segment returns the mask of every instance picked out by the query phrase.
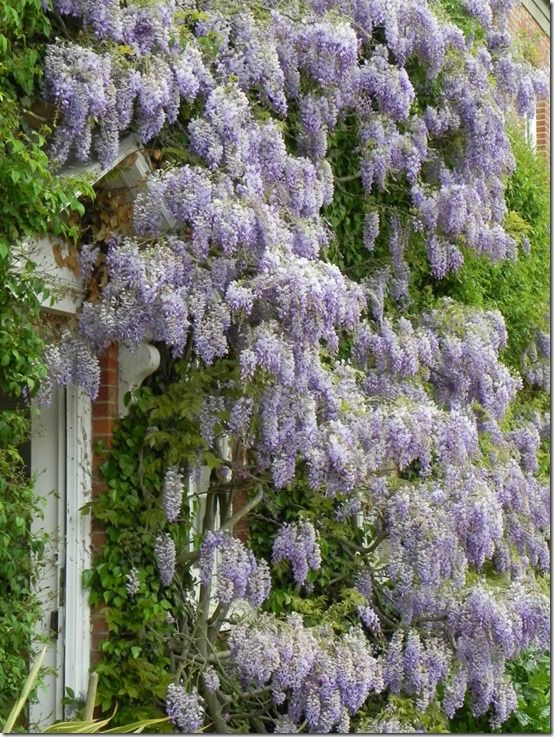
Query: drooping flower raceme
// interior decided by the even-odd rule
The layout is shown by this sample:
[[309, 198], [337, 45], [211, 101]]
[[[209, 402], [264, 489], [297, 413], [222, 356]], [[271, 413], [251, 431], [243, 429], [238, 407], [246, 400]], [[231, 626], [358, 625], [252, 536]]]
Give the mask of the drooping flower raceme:
[[90, 398], [95, 398], [98, 392], [100, 379], [100, 371], [97, 359], [87, 343], [65, 331], [58, 344], [47, 345], [43, 358], [48, 371], [48, 377], [41, 387], [39, 395], [39, 403], [48, 404], [51, 400], [52, 392], [55, 385], [66, 386], [74, 384], [82, 386]]
[[291, 564], [294, 578], [297, 584], [301, 585], [305, 583], [309, 570], [318, 570], [321, 565], [321, 555], [315, 531], [313, 524], [307, 521], [302, 521], [283, 525], [273, 543], [272, 552], [272, 559], [274, 564], [287, 559]]
[[203, 702], [196, 689], [188, 692], [181, 685], [173, 684], [169, 684], [166, 695], [166, 712], [172, 722], [177, 728], [182, 733], [188, 734], [197, 732], [202, 727], [204, 720], [204, 713]]
[[178, 469], [174, 467], [169, 467], [165, 472], [162, 494], [162, 503], [168, 522], [174, 522], [179, 517], [184, 490], [183, 481]]
[[157, 536], [155, 543], [154, 552], [161, 581], [164, 586], [169, 585], [174, 577], [176, 562], [176, 549], [175, 544], [168, 532]]
[[216, 670], [212, 667], [208, 666], [204, 671], [202, 675], [204, 684], [207, 690], [212, 693], [216, 692], [220, 687], [220, 680]]
[[216, 567], [217, 587], [216, 598], [224, 604], [228, 604], [237, 599], [245, 599], [254, 607], [260, 606], [267, 597], [270, 589], [270, 577], [267, 563], [263, 560], [257, 561], [251, 551], [245, 547], [240, 540], [223, 531], [208, 532], [200, 549], [200, 579], [205, 585], [209, 584], [214, 574], [214, 567], [217, 551], [219, 560]]
[[133, 566], [126, 576], [126, 589], [129, 596], [132, 597], [136, 596], [140, 589], [140, 582], [138, 578], [138, 573], [137, 569]]
[[241, 623], [233, 631], [230, 637], [231, 652], [245, 685], [251, 682], [259, 686], [270, 685], [273, 699], [278, 705], [290, 693], [289, 715], [296, 725], [306, 718], [311, 731], [327, 733], [342, 721], [344, 709], [351, 715], [357, 711], [370, 693], [380, 693], [383, 688], [382, 664], [374, 655], [360, 629], [354, 628], [339, 638], [334, 636], [328, 628], [304, 628], [299, 615], [292, 615], [283, 623], [268, 614], [256, 621]]

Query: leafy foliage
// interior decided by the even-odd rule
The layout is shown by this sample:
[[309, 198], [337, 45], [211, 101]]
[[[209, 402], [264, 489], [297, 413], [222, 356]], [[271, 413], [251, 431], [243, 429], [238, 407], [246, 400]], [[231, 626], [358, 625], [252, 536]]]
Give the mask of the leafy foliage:
[[[115, 435], [112, 449], [101, 470], [109, 489], [96, 500], [93, 506], [94, 516], [106, 525], [106, 540], [91, 572], [85, 578], [84, 583], [91, 586], [91, 605], [101, 606], [110, 636], [102, 645], [102, 660], [97, 668], [100, 677], [98, 700], [105, 714], [112, 712], [114, 704], [122, 704], [115, 717], [116, 723], [123, 723], [133, 718], [162, 713], [160, 708], [170, 677], [163, 675], [170, 663], [167, 643], [172, 630], [167, 621], [167, 612], [173, 607], [174, 601], [171, 593], [163, 589], [155, 573], [153, 555], [155, 532], [164, 518], [156, 492], [160, 487], [162, 462], [144, 444], [149, 418], [146, 410], [152, 400], [149, 390], [141, 390], [141, 396]], [[140, 570], [139, 596], [131, 597], [126, 588], [127, 574], [134, 565]]]
[[[0, 654], [0, 721], [4, 717], [26, 677], [32, 648], [31, 641], [40, 612], [33, 587], [40, 569], [40, 561], [45, 542], [43, 536], [31, 533], [31, 523], [41, 512], [20, 453], [29, 436], [30, 414], [28, 403], [46, 374], [42, 356], [45, 345], [39, 323], [41, 303], [48, 303], [49, 291], [36, 272], [28, 251], [28, 240], [48, 232], [71, 237], [74, 232], [63, 212], [83, 212], [74, 182], [64, 182], [52, 174], [44, 147], [47, 129], [34, 130], [38, 118], [31, 111], [42, 74], [42, 56], [50, 31], [50, 23], [39, 0], [7, 0], [0, 6], [0, 393], [4, 400], [0, 413], [0, 560], [3, 574], [0, 580], [0, 619], [4, 638]], [[85, 185], [79, 191], [89, 191]]]
[[[0, 563], [3, 574], [0, 580], [0, 618], [4, 635], [0, 656], [0, 716], [5, 718], [27, 675], [32, 633], [41, 612], [32, 588], [39, 572], [39, 563], [45, 542], [44, 537], [31, 532], [31, 523], [41, 512], [16, 447], [10, 447], [9, 440], [16, 445], [18, 436], [25, 428], [21, 426], [20, 418], [16, 415], [10, 428], [13, 432], [0, 450]], [[2, 412], [1, 423], [6, 427], [6, 412]]]

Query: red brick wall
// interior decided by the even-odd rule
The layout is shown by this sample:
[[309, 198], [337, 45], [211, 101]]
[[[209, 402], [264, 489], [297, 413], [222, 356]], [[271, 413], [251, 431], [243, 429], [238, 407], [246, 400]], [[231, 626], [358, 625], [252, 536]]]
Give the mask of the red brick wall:
[[[99, 393], [97, 398], [92, 405], [92, 424], [93, 448], [101, 440], [107, 448], [111, 446], [113, 430], [118, 417], [118, 347], [112, 344], [100, 359], [101, 372]], [[102, 606], [93, 609], [91, 613], [92, 629], [91, 661], [93, 665], [98, 661], [101, 642], [107, 637], [107, 630]], [[92, 550], [93, 556], [97, 553], [105, 541], [105, 531], [99, 520], [92, 518]], [[93, 473], [92, 492], [94, 497], [107, 488], [99, 476], [99, 466], [104, 460], [94, 452], [93, 459]]]
[[539, 151], [543, 151], [550, 157], [550, 103], [548, 98], [544, 100], [540, 100], [537, 106], [537, 115], [536, 119], [537, 125], [537, 148]]
[[[550, 75], [550, 38], [523, 5], [517, 5], [512, 14], [510, 21], [510, 30], [516, 40], [520, 39], [522, 43], [533, 45], [533, 51], [537, 56], [538, 64]], [[550, 158], [550, 98], [545, 98], [538, 102], [536, 115], [537, 133], [537, 150], [545, 153]]]

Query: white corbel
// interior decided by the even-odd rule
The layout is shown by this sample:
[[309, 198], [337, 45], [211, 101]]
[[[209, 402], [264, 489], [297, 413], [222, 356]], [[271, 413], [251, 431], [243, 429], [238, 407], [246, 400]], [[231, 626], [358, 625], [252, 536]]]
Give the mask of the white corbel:
[[119, 346], [119, 381], [118, 404], [119, 416], [122, 417], [127, 414], [128, 410], [124, 403], [124, 398], [126, 393], [135, 391], [142, 383], [146, 378], [157, 370], [160, 364], [160, 353], [156, 347], [147, 343], [143, 343], [134, 349], [130, 349], [123, 345]]

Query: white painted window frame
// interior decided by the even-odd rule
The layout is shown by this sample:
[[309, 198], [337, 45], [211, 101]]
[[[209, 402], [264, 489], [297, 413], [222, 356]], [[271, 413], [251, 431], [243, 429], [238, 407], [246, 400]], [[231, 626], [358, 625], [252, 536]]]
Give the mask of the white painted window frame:
[[90, 399], [80, 387], [69, 387], [66, 391], [66, 522], [66, 569], [65, 592], [66, 619], [65, 636], [65, 688], [70, 687], [78, 698], [85, 698], [88, 686], [90, 662], [91, 636], [91, 615], [88, 594], [82, 583], [83, 572], [91, 567], [91, 514], [82, 514], [82, 507], [92, 499], [92, 428]]
[[524, 132], [525, 138], [527, 142], [533, 151], [536, 152], [537, 148], [537, 124], [536, 113], [532, 116], [525, 112], [524, 119]]
[[[42, 534], [46, 532], [49, 536], [45, 553], [34, 589], [42, 609], [42, 616], [37, 627], [36, 651], [42, 648], [43, 642], [37, 638], [47, 638], [48, 646], [43, 665], [51, 671], [44, 676], [36, 698], [30, 705], [29, 719], [31, 727], [41, 729], [63, 717], [62, 700], [64, 693], [64, 622], [65, 606], [61, 596], [64, 586], [65, 552], [65, 442], [61, 443], [60, 438], [65, 438], [65, 392], [57, 389], [54, 393], [52, 404], [32, 419], [31, 472], [35, 479], [35, 495], [48, 501], [51, 496], [56, 500], [55, 505], [50, 499], [50, 507], [45, 509], [45, 519], [37, 518], [32, 521], [31, 529], [34, 534]], [[51, 632], [52, 616], [56, 611], [58, 634], [55, 638]], [[56, 446], [56, 456], [51, 452]]]

